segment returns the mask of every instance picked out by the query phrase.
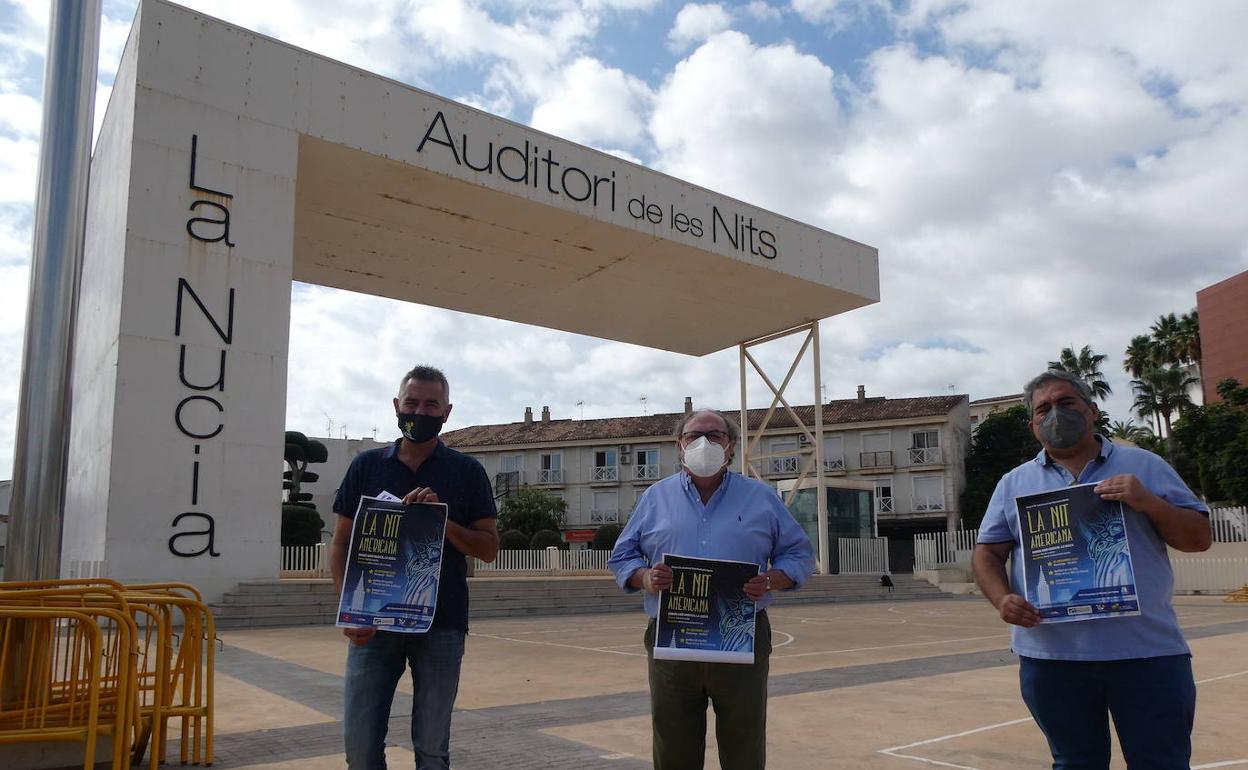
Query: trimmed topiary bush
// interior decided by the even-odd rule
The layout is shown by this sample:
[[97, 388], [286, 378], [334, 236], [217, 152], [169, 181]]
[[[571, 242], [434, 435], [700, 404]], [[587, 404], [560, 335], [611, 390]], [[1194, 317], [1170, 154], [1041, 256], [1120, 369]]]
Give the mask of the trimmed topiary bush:
[[606, 524], [601, 526], [596, 530], [590, 547], [595, 550], [612, 550], [622, 531], [622, 527], [617, 524]]
[[294, 546], [315, 545], [321, 542], [321, 532], [324, 526], [324, 521], [315, 509], [305, 505], [289, 504], [282, 504], [281, 546]]
[[517, 530], [510, 530], [500, 534], [500, 550], [528, 550], [530, 541], [529, 536], [522, 532]]
[[530, 541], [530, 548], [539, 550], [547, 548], [552, 546], [560, 548], [567, 548], [559, 532], [547, 529], [536, 532]]

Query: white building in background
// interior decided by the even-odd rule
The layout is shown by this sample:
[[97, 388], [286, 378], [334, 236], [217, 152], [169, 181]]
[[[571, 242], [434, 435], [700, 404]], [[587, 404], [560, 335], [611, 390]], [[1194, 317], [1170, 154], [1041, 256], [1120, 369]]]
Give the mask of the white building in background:
[[[520, 485], [536, 486], [568, 502], [565, 537], [574, 544], [588, 542], [599, 525], [624, 522], [641, 494], [654, 482], [679, 470], [674, 432], [680, 413], [594, 419], [553, 419], [547, 406], [536, 419], [529, 408], [521, 422], [474, 426], [444, 433], [445, 443], [480, 460], [494, 482], [497, 495]], [[908, 537], [915, 532], [956, 528], [960, 513], [957, 500], [965, 485], [965, 456], [970, 442], [969, 400], [966, 395], [901, 398], [867, 397], [862, 387], [857, 398], [824, 403], [824, 473], [830, 477], [871, 482], [880, 536]], [[784, 410], [778, 410], [762, 437], [759, 454], [778, 455], [759, 462], [761, 475], [772, 483], [797, 477], [805, 439]], [[794, 407], [807, 425], [813, 424], [813, 405]], [[751, 425], [761, 424], [766, 409], [749, 410]], [[694, 408], [686, 398], [686, 413]]]
[[970, 426], [973, 431], [984, 419], [993, 414], [1005, 411], [1015, 406], [1023, 406], [1023, 393], [979, 399], [969, 401], [969, 413]]

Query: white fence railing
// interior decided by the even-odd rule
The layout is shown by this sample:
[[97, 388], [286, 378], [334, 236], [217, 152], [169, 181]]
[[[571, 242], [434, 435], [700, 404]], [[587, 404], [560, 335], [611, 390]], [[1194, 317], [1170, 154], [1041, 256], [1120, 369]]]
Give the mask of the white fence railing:
[[281, 563], [279, 577], [284, 578], [326, 578], [331, 577], [329, 558], [329, 546], [324, 543], [314, 545], [302, 546], [281, 546]]
[[1248, 558], [1198, 558], [1172, 558], [1176, 593], [1226, 593], [1248, 585]]
[[565, 551], [553, 548], [542, 550], [499, 550], [497, 559], [490, 564], [474, 558], [476, 574], [481, 575], [493, 572], [531, 572], [549, 574], [564, 572], [596, 572], [605, 574], [608, 572], [607, 563], [611, 552], [607, 550], [574, 550]]
[[1213, 529], [1215, 542], [1248, 542], [1248, 507], [1225, 507], [1211, 509], [1211, 522]]
[[936, 565], [960, 562], [968, 563], [978, 534], [977, 528], [952, 532], [923, 533], [914, 536], [914, 570], [933, 569]]
[[888, 538], [837, 538], [839, 574], [868, 573], [884, 574], [889, 572]]

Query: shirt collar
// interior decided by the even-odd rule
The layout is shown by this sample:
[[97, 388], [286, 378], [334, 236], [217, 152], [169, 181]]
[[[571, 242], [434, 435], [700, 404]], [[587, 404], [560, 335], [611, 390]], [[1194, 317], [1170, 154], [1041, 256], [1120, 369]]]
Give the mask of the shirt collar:
[[[1104, 462], [1108, 460], [1115, 450], [1115, 446], [1113, 442], [1098, 433], [1095, 437], [1098, 441], [1099, 449], [1096, 461]], [[1042, 447], [1032, 462], [1044, 467], [1052, 466], [1055, 462], [1048, 454], [1047, 450]]]
[[[386, 459], [398, 459], [398, 452], [400, 443], [403, 439], [400, 437], [393, 442], [386, 450], [385, 455]], [[447, 449], [439, 437], [434, 451], [430, 456], [431, 458], [443, 456]]]
[[[683, 488], [688, 492], [697, 493], [697, 488], [693, 485], [692, 476], [682, 464], [680, 474]], [[732, 470], [727, 470], [719, 486], [712, 495], [717, 494], [722, 490], [725, 490], [729, 484], [731, 478], [734, 474]]]

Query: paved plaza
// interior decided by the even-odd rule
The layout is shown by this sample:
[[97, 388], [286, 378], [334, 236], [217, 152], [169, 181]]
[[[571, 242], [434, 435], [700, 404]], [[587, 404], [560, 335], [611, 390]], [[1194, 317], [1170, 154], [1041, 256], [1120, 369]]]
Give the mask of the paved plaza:
[[[985, 601], [958, 600], [793, 606], [771, 610], [775, 639], [769, 701], [769, 767], [779, 769], [951, 767], [978, 770], [1048, 768], [1048, 749], [1018, 695], [1016, 658], [1008, 651], [1008, 631]], [[651, 766], [645, 654], [640, 642], [645, 618], [639, 613], [475, 620], [470, 635], [452, 733], [452, 762], [457, 770], [582, 769], [640, 770]], [[344, 768], [341, 731], [342, 681], [346, 641], [334, 627], [224, 630], [217, 668], [217, 767], [232, 770]], [[1248, 682], [1248, 604], [1228, 604], [1215, 597], [1178, 597], [1175, 602], [1193, 649], [1199, 696], [1193, 768], [1248, 767], [1248, 707], [1242, 694]], [[392, 770], [413, 766], [407, 727], [411, 704], [406, 680], [393, 708], [388, 754]], [[717, 768], [712, 737], [706, 767]]]

